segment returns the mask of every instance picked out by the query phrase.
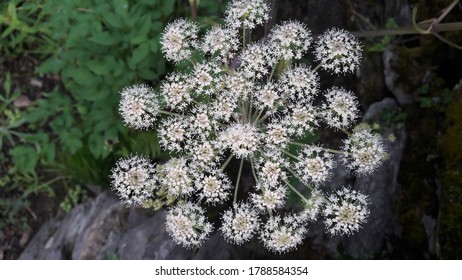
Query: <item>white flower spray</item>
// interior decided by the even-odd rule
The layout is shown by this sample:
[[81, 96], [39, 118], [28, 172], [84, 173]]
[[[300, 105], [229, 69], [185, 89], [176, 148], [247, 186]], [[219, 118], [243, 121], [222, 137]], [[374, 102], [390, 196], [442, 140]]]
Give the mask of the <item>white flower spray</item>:
[[[257, 237], [268, 250], [277, 253], [286, 253], [301, 244], [308, 231], [308, 224], [322, 217], [330, 235], [351, 235], [359, 229], [369, 215], [367, 195], [345, 187], [330, 194], [324, 194], [338, 158], [357, 176], [367, 176], [377, 169], [387, 156], [381, 137], [367, 125], [354, 123], [360, 118], [357, 98], [351, 91], [336, 86], [321, 91], [319, 69], [336, 74], [352, 73], [359, 65], [362, 50], [360, 42], [347, 31], [334, 28], [327, 31], [315, 41], [305, 24], [295, 21], [287, 21], [275, 26], [266, 39], [251, 42], [250, 30], [262, 25], [269, 19], [269, 4], [264, 0], [232, 0], [225, 13], [225, 25], [213, 27], [200, 38], [197, 24], [180, 18], [166, 27], [161, 38], [162, 50], [166, 59], [174, 63], [190, 64], [186, 71], [170, 73], [162, 83], [158, 94], [146, 85], [131, 86], [121, 92], [120, 110], [124, 123], [129, 127], [143, 130], [156, 126], [162, 148], [176, 155], [165, 163], [156, 165], [143, 157], [133, 156], [119, 160], [111, 175], [113, 189], [127, 206], [140, 205], [158, 208], [169, 205], [166, 217], [166, 228], [175, 242], [187, 248], [199, 248], [217, 227], [226, 241], [239, 245]], [[314, 143], [304, 144], [306, 136], [315, 134], [321, 127], [346, 132], [346, 137], [340, 150]], [[220, 226], [213, 226], [207, 217], [207, 208], [223, 208], [222, 203], [230, 207], [221, 214]], [[244, 166], [249, 166], [255, 183], [254, 187], [245, 189], [240, 185]], [[311, 47], [317, 64], [306, 65], [299, 62]], [[233, 160], [239, 164], [237, 178], [229, 177], [228, 167]], [[294, 194], [300, 198], [300, 203], [287, 202]], [[298, 212], [280, 213], [291, 207]], [[293, 184], [295, 178], [301, 184]]]

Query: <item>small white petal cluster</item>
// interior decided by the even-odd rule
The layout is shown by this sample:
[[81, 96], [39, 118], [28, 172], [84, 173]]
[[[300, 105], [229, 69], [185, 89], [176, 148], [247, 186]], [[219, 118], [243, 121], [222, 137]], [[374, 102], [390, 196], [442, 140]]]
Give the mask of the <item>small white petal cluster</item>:
[[218, 203], [222, 203], [228, 199], [230, 194], [230, 190], [232, 187], [230, 182], [226, 175], [221, 172], [217, 171], [212, 175], [206, 175], [202, 178], [198, 179], [196, 183], [196, 188], [199, 192], [199, 197], [205, 199], [206, 203], [212, 204], [214, 205]]
[[215, 26], [206, 33], [203, 40], [202, 45], [202, 51], [207, 54], [213, 55], [217, 55], [223, 62], [227, 63], [234, 55], [238, 49], [239, 43], [237, 34], [237, 30], [227, 27]]
[[243, 73], [245, 77], [249, 79], [254, 78], [260, 79], [261, 78], [269, 73], [269, 53], [268, 46], [260, 43], [255, 43], [250, 45], [245, 49], [243, 51], [241, 55], [241, 64], [239, 70]]
[[260, 234], [260, 238], [267, 249], [276, 253], [285, 253], [294, 249], [300, 244], [301, 244], [307, 232], [306, 225], [306, 219], [304, 219], [302, 215], [292, 214], [288, 214], [282, 218], [279, 216], [270, 217], [264, 225]]
[[349, 169], [354, 171], [356, 175], [361, 176], [369, 175], [377, 169], [388, 156], [382, 141], [382, 137], [378, 134], [371, 131], [370, 127], [366, 126], [358, 126], [348, 138], [344, 141], [344, 145], [342, 148], [345, 153], [343, 156], [343, 160]]
[[182, 196], [191, 194], [194, 190], [193, 180], [186, 163], [186, 160], [183, 158], [173, 158], [166, 163], [158, 167], [159, 181], [160, 185], [166, 188], [169, 194], [174, 197]]
[[261, 212], [265, 213], [269, 213], [277, 209], [281, 208], [285, 205], [287, 193], [287, 189], [285, 187], [277, 185], [276, 186], [264, 185], [257, 184], [255, 187], [261, 193], [250, 193], [250, 200], [255, 207]]
[[169, 209], [166, 215], [166, 229], [170, 236], [179, 244], [187, 248], [199, 248], [202, 244], [208, 237], [213, 230], [213, 226], [207, 219], [205, 215], [205, 210], [201, 208], [201, 207], [190, 202], [184, 204], [180, 204]]
[[310, 103], [313, 99], [318, 93], [319, 89], [319, 76], [316, 72], [312, 70], [307, 66], [301, 65], [297, 66], [289, 69], [282, 73], [280, 80], [281, 87], [281, 91], [285, 93], [287, 97], [295, 103], [293, 104], [300, 103], [305, 104]]
[[245, 124], [237, 123], [231, 125], [224, 131], [219, 135], [218, 140], [220, 144], [220, 147], [224, 149], [229, 148], [235, 157], [238, 158], [246, 157], [250, 156], [256, 151], [261, 140], [259, 133], [257, 129], [254, 125], [247, 123]]
[[155, 165], [145, 158], [137, 156], [133, 156], [120, 159], [112, 170], [111, 179], [112, 188], [124, 203], [128, 206], [136, 205], [135, 206], [143, 205], [147, 200], [153, 196], [153, 191], [158, 188], [157, 181], [157, 177], [155, 171]]
[[273, 28], [272, 32], [269, 37], [270, 43], [274, 47], [273, 51], [276, 58], [281, 59], [281, 58], [288, 61], [292, 59], [301, 59], [303, 55], [307, 52], [313, 40], [311, 35], [311, 31], [306, 28], [305, 24], [294, 21], [287, 21]]
[[[310, 223], [324, 216], [328, 232], [335, 234], [352, 234], [364, 223], [368, 213], [366, 196], [353, 191], [344, 189], [328, 197], [323, 193], [329, 189], [332, 170], [341, 160], [355, 175], [369, 175], [385, 160], [386, 153], [381, 137], [363, 125], [354, 123], [360, 118], [357, 99], [351, 92], [339, 87], [321, 90], [319, 71], [341, 74], [351, 72], [358, 66], [362, 51], [359, 42], [345, 30], [331, 29], [314, 42], [311, 32], [303, 23], [287, 21], [275, 26], [265, 39], [253, 41], [249, 31], [267, 21], [269, 17], [269, 6], [266, 0], [231, 0], [225, 15], [225, 25], [213, 27], [201, 37], [196, 23], [181, 19], [167, 25], [161, 37], [162, 50], [166, 59], [179, 64], [182, 70], [168, 75], [160, 84], [160, 91], [156, 94], [147, 86], [132, 86], [122, 92], [120, 111], [125, 123], [132, 128], [145, 129], [155, 126], [161, 148], [171, 153], [172, 158], [166, 162], [155, 166], [143, 158], [124, 159], [118, 162], [111, 177], [113, 189], [127, 205], [141, 205], [154, 208], [169, 206], [165, 226], [175, 242], [187, 248], [197, 248], [209, 237], [213, 229], [207, 218], [206, 205], [213, 214], [218, 211], [221, 217], [220, 231], [226, 241], [240, 245], [257, 236], [267, 249], [276, 253], [284, 253], [294, 249], [303, 242]], [[316, 143], [321, 134], [320, 129], [347, 132], [341, 150]], [[300, 60], [310, 51], [314, 53], [319, 66], [307, 66]], [[282, 214], [290, 208], [292, 214]]]
[[362, 48], [360, 42], [350, 33], [337, 28], [330, 29], [320, 36], [316, 44], [315, 55], [317, 60], [321, 62], [321, 67], [336, 74], [345, 73], [352, 73], [358, 66], [362, 57]]
[[322, 214], [325, 218], [325, 224], [328, 231], [332, 235], [350, 235], [359, 230], [362, 224], [364, 223], [370, 212], [367, 206], [368, 204], [368, 200], [367, 196], [359, 192], [343, 187], [342, 189], [338, 190], [327, 198], [328, 202], [323, 210]]
[[318, 214], [321, 212], [323, 204], [327, 202], [322, 192], [318, 189], [313, 189], [311, 192], [310, 197], [304, 201], [304, 208], [302, 212], [302, 215], [306, 216], [307, 220], [308, 219], [316, 222]]
[[242, 204], [234, 204], [232, 209], [228, 209], [222, 216], [222, 225], [221, 230], [223, 235], [225, 239], [231, 243], [240, 245], [248, 241], [256, 234], [260, 224], [260, 221], [258, 213], [252, 209], [250, 205], [246, 203]]
[[124, 88], [121, 94], [119, 110], [125, 124], [130, 127], [138, 129], [147, 129], [153, 126], [157, 118], [159, 107], [156, 95], [150, 87], [146, 85], [135, 85]]
[[166, 77], [161, 86], [161, 92], [162, 96], [164, 96], [166, 104], [169, 109], [178, 110], [183, 110], [189, 105], [192, 100], [191, 93], [192, 95], [192, 87], [186, 75], [178, 73], [174, 73]]
[[225, 12], [225, 22], [230, 26], [236, 29], [243, 27], [247, 29], [254, 29], [257, 25], [261, 25], [268, 21], [269, 17], [269, 6], [266, 0], [235, 0], [231, 1]]
[[327, 181], [331, 175], [331, 171], [334, 165], [333, 155], [327, 152], [320, 147], [316, 146], [306, 146], [301, 152], [299, 156], [300, 160], [294, 164], [295, 169], [302, 181], [308, 184], [312, 184], [317, 186]]
[[173, 61], [177, 63], [190, 58], [192, 52], [197, 46], [197, 38], [198, 28], [196, 24], [184, 19], [178, 19], [172, 23], [168, 24], [163, 33], [161, 37], [161, 47], [166, 59]]
[[359, 115], [358, 104], [357, 100], [353, 93], [342, 88], [332, 87], [334, 88], [329, 89], [325, 95], [326, 97], [326, 101], [323, 106], [323, 110], [325, 114], [325, 119], [326, 123], [332, 127], [340, 129], [345, 129], [351, 126], [356, 119], [357, 119]]

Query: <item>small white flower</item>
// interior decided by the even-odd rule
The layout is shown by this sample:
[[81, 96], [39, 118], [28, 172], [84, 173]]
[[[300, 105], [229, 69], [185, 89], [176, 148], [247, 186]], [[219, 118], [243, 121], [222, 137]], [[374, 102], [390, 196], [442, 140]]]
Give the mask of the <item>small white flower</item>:
[[208, 107], [205, 105], [200, 105], [191, 110], [191, 114], [188, 119], [189, 125], [188, 131], [190, 136], [194, 136], [201, 139], [205, 139], [209, 138], [210, 134], [216, 130], [217, 123], [215, 119], [211, 118], [208, 111]]
[[269, 74], [268, 67], [269, 69], [269, 55], [268, 46], [261, 43], [253, 43], [243, 50], [241, 56], [241, 64], [239, 70], [243, 73], [246, 78], [251, 79], [260, 79], [265, 76]]
[[186, 75], [178, 73], [173, 73], [164, 80], [161, 85], [161, 93], [165, 100], [167, 107], [176, 110], [183, 110], [192, 102], [191, 93], [192, 89], [191, 84]]
[[295, 169], [301, 180], [306, 183], [309, 184], [319, 185], [327, 181], [331, 174], [331, 171], [334, 166], [333, 155], [325, 151], [320, 147], [316, 146], [308, 146], [302, 150], [299, 156], [300, 160], [295, 163]]
[[280, 184], [281, 181], [287, 180], [287, 173], [282, 169], [285, 163], [278, 160], [266, 160], [259, 165], [257, 173], [260, 181], [263, 185], [271, 187], [275, 187]]
[[250, 205], [246, 203], [242, 204], [234, 204], [233, 209], [229, 209], [225, 211], [222, 217], [222, 225], [221, 230], [224, 237], [228, 242], [239, 245], [250, 240], [254, 236], [258, 229], [260, 220], [256, 211], [252, 209]]
[[227, 75], [224, 79], [224, 90], [226, 93], [224, 98], [229, 98], [234, 99], [241, 98], [241, 100], [247, 100], [251, 92], [255, 91], [254, 90], [254, 86], [253, 82], [249, 79], [247, 79], [243, 73], [238, 71], [234, 71]]
[[200, 171], [206, 171], [210, 172], [215, 165], [216, 165], [219, 158], [216, 154], [215, 148], [215, 144], [210, 141], [205, 141], [203, 142], [195, 142], [195, 145], [191, 144], [187, 146], [191, 149], [190, 150], [189, 154], [191, 158], [191, 168], [197, 169]]
[[300, 136], [305, 135], [306, 132], [313, 132], [318, 125], [318, 116], [319, 114], [314, 106], [310, 103], [306, 104], [296, 104], [292, 109], [292, 111], [288, 117], [288, 122], [295, 130], [296, 135]]
[[357, 100], [353, 93], [342, 88], [332, 87], [334, 88], [329, 89], [325, 95], [326, 97], [326, 101], [322, 106], [324, 114], [324, 118], [327, 124], [332, 127], [336, 128], [343, 129], [349, 128], [352, 124], [358, 117], [359, 113]]
[[166, 189], [168, 194], [175, 197], [192, 194], [195, 190], [193, 184], [192, 174], [190, 174], [185, 158], [173, 158], [161, 166], [160, 164], [158, 168], [158, 173], [159, 181], [160, 185]]
[[321, 207], [323, 206], [325, 202], [325, 198], [323, 194], [320, 190], [316, 188], [316, 189], [312, 190], [309, 198], [304, 201], [304, 208], [302, 213], [301, 214], [307, 219], [312, 221], [316, 221], [318, 215], [321, 211]]
[[388, 156], [382, 142], [381, 135], [374, 133], [367, 126], [358, 126], [350, 137], [345, 140], [342, 149], [346, 154], [343, 156], [343, 160], [349, 169], [354, 171], [356, 175], [361, 176], [368, 175], [377, 169]]
[[124, 88], [121, 94], [121, 99], [119, 105], [119, 111], [125, 124], [133, 128], [140, 129], [146, 129], [153, 126], [158, 114], [159, 107], [156, 96], [152, 89], [146, 85], [133, 85], [133, 86]]
[[201, 46], [204, 53], [213, 55], [216, 54], [220, 57], [223, 62], [227, 63], [229, 59], [233, 57], [234, 53], [237, 51], [239, 44], [239, 40], [237, 34], [237, 30], [225, 27], [219, 26], [215, 26], [206, 33], [203, 40], [202, 46]]
[[194, 86], [194, 90], [196, 94], [201, 95], [211, 95], [217, 93], [217, 91], [221, 89], [221, 76], [220, 74], [223, 70], [216, 61], [211, 61], [195, 65], [192, 75], [192, 80], [189, 82], [192, 82]]
[[255, 28], [257, 25], [261, 25], [268, 21], [269, 17], [269, 6], [266, 0], [232, 0], [228, 6], [225, 12], [225, 22], [230, 26], [236, 29], [244, 27], [244, 28], [251, 29]]
[[311, 70], [308, 66], [299, 65], [299, 66], [289, 68], [289, 69], [283, 72], [279, 80], [280, 84], [281, 91], [284, 92], [287, 97], [296, 104], [301, 103], [303, 104], [310, 103], [318, 93], [319, 89], [319, 75], [315, 72]]
[[155, 164], [152, 164], [148, 159], [137, 156], [133, 156], [125, 158], [119, 159], [115, 166], [112, 170], [111, 179], [112, 188], [120, 198], [127, 206], [138, 205], [143, 205], [147, 199], [153, 197], [153, 192], [157, 187], [156, 183], [157, 181], [157, 177], [155, 171]]
[[183, 149], [182, 144], [186, 141], [187, 131], [188, 125], [184, 118], [175, 116], [168, 118], [161, 122], [158, 132], [160, 139], [160, 143], [164, 149], [171, 151], [180, 151]]
[[273, 28], [269, 37], [270, 44], [274, 47], [276, 53], [276, 57], [281, 58], [287, 61], [294, 59], [301, 59], [304, 54], [308, 49], [312, 42], [311, 32], [306, 28], [305, 24], [294, 21], [286, 21], [281, 24], [276, 26]]
[[224, 131], [219, 135], [218, 144], [221, 148], [230, 148], [235, 157], [239, 159], [239, 158], [251, 156], [257, 150], [260, 140], [260, 134], [257, 129], [254, 125], [248, 123], [244, 124], [238, 123], [231, 125]]
[[263, 185], [257, 184], [255, 188], [260, 192], [259, 194], [255, 193], [250, 193], [250, 200], [257, 209], [262, 212], [271, 212], [284, 206], [286, 198], [287, 191], [284, 187], [276, 185], [275, 186]]
[[197, 248], [201, 246], [213, 230], [212, 223], [208, 222], [203, 209], [199, 206], [195, 205], [188, 201], [186, 204], [181, 204], [171, 208], [166, 215], [166, 230], [176, 243], [186, 248]]
[[341, 29], [333, 28], [328, 30], [319, 37], [316, 43], [315, 55], [317, 60], [321, 63], [321, 67], [336, 74], [353, 72], [359, 65], [362, 55], [362, 48], [360, 42], [349, 32]]
[[306, 223], [302, 216], [294, 214], [286, 215], [283, 219], [279, 215], [271, 217], [268, 220], [263, 226], [260, 233], [260, 238], [267, 249], [276, 253], [286, 253], [296, 248], [300, 244], [301, 244], [307, 232], [306, 227]]
[[197, 44], [197, 38], [198, 28], [196, 24], [191, 22], [184, 19], [178, 19], [173, 22], [168, 24], [164, 30], [161, 37], [162, 52], [164, 53], [166, 59], [173, 61], [177, 63], [190, 58], [193, 50]]
[[344, 187], [340, 190], [336, 190], [335, 194], [330, 195], [323, 211], [323, 215], [325, 218], [325, 224], [328, 231], [331, 235], [350, 235], [357, 231], [365, 221], [369, 214], [369, 209], [367, 208], [368, 200], [367, 196], [356, 191]]
[[272, 83], [268, 83], [264, 85], [255, 93], [254, 100], [255, 106], [260, 110], [264, 110], [275, 111], [277, 106], [280, 105], [281, 96], [276, 85]]
[[196, 182], [196, 188], [200, 191], [199, 195], [201, 198], [205, 198], [205, 202], [212, 204], [221, 203], [225, 201], [229, 198], [230, 192], [231, 187], [232, 189], [231, 183], [227, 176], [220, 171], [216, 171], [212, 173], [214, 174], [204, 176]]
[[286, 123], [282, 121], [275, 121], [268, 124], [266, 132], [263, 137], [268, 147], [272, 149], [277, 149], [282, 150], [286, 148], [290, 140], [290, 136], [295, 132], [291, 126]]

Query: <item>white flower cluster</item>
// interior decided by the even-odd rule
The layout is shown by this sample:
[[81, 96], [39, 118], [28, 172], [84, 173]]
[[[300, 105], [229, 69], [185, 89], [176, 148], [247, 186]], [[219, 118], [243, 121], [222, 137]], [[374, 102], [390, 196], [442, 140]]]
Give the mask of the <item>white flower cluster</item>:
[[[328, 232], [333, 235], [351, 234], [359, 229], [369, 214], [366, 195], [344, 188], [330, 195], [325, 192], [338, 158], [356, 175], [369, 175], [387, 158], [381, 137], [365, 125], [354, 126], [359, 116], [359, 104], [352, 92], [337, 86], [321, 92], [319, 68], [335, 73], [350, 73], [358, 66], [361, 56], [361, 45], [347, 30], [330, 29], [315, 42], [306, 26], [296, 21], [288, 21], [275, 26], [266, 40], [252, 41], [249, 30], [265, 23], [269, 17], [269, 4], [264, 0], [232, 0], [225, 14], [225, 26], [215, 26], [200, 39], [196, 24], [182, 19], [167, 25], [161, 39], [162, 50], [167, 60], [182, 64], [185, 70], [172, 73], [161, 83], [159, 93], [154, 93], [148, 86], [134, 86], [123, 90], [120, 111], [125, 123], [132, 128], [141, 129], [152, 127], [156, 123], [161, 147], [174, 155], [167, 163], [155, 166], [146, 159], [135, 156], [120, 160], [112, 172], [112, 187], [127, 205], [168, 206], [166, 229], [177, 243], [187, 248], [196, 248], [202, 245], [216, 227], [227, 242], [240, 245], [254, 238], [260, 240], [268, 250], [278, 253], [284, 253], [294, 249], [303, 242], [310, 222], [324, 216]], [[311, 142], [307, 143], [306, 137], [316, 133], [322, 127], [346, 132], [346, 139], [340, 150]], [[208, 221], [205, 206], [223, 209], [227, 204], [228, 209], [221, 213], [221, 225], [215, 227]], [[310, 49], [313, 43], [317, 65], [308, 66], [298, 62]], [[229, 167], [239, 165], [237, 176], [230, 177]], [[298, 195], [301, 204], [288, 203], [289, 196]], [[243, 183], [241, 179], [243, 172], [254, 178]], [[290, 207], [296, 212], [282, 214], [277, 212]], [[254, 187], [249, 187], [249, 181], [254, 181]], [[294, 178], [303, 184], [294, 184]]]

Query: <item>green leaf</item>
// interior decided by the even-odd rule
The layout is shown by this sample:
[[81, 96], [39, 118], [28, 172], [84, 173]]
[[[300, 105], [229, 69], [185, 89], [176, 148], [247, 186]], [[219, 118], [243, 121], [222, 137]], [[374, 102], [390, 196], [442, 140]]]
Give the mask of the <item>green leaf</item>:
[[92, 36], [89, 40], [90, 41], [100, 45], [107, 46], [111, 46], [119, 42], [115, 36], [111, 36], [108, 32], [102, 32]]
[[165, 15], [169, 15], [173, 13], [174, 7], [176, 1], [162, 1], [162, 4], [161, 9], [164, 14]]
[[73, 79], [77, 84], [85, 86], [90, 86], [94, 85], [95, 81], [95, 77], [94, 76], [88, 69], [83, 67], [78, 67], [80, 68], [76, 68], [66, 69], [66, 76]]
[[135, 37], [130, 40], [130, 44], [135, 45], [137, 45], [144, 42], [148, 40], [148, 37], [145, 35], [140, 35]]
[[142, 25], [138, 32], [138, 35], [147, 35], [149, 33], [151, 25], [151, 18], [149, 14], [147, 15], [146, 15]]
[[51, 57], [46, 60], [39, 66], [37, 70], [39, 74], [52, 73], [58, 73], [63, 68], [65, 64], [64, 61], [57, 57]]
[[83, 135], [79, 128], [74, 127], [69, 130], [70, 131], [65, 131], [61, 136], [61, 141], [63, 145], [63, 146], [66, 150], [70, 151], [71, 154], [75, 154], [83, 145], [81, 138], [83, 137]]
[[99, 133], [93, 133], [89, 135], [88, 143], [89, 147], [92, 154], [97, 158], [98, 158], [102, 155], [104, 147], [104, 140], [101, 134]]
[[51, 142], [43, 145], [41, 152], [45, 160], [45, 162], [50, 163], [54, 162], [56, 155], [56, 149], [55, 145]]
[[141, 61], [147, 56], [149, 52], [150, 46], [148, 42], [145, 42], [137, 47], [133, 52], [130, 62], [133, 65], [135, 65]]
[[110, 12], [106, 12], [106, 11], [102, 13], [102, 16], [106, 23], [107, 22], [111, 27], [118, 28], [122, 28], [124, 25], [122, 21], [118, 15]]
[[109, 67], [106, 66], [102, 61], [98, 60], [91, 60], [85, 63], [88, 68], [89, 69], [96, 74], [101, 75], [105, 75], [109, 73], [110, 71]]
[[138, 75], [139, 73], [140, 77], [146, 80], [151, 80], [155, 79], [158, 75], [157, 73], [150, 69], [146, 68], [142, 68], [138, 70]]
[[28, 173], [33, 172], [37, 164], [38, 156], [37, 152], [33, 147], [24, 145], [14, 147], [10, 152], [10, 156], [11, 155], [13, 160], [15, 169], [20, 172], [24, 173]]
[[124, 16], [123, 17], [127, 15], [129, 8], [129, 6], [128, 1], [124, 0], [114, 0], [113, 2], [113, 6], [115, 11], [117, 15], [122, 16]]

